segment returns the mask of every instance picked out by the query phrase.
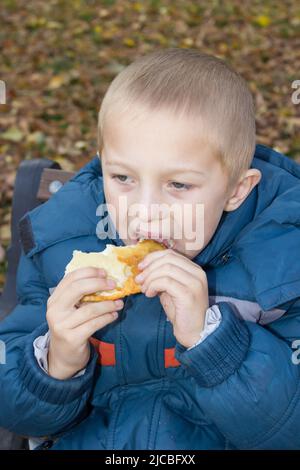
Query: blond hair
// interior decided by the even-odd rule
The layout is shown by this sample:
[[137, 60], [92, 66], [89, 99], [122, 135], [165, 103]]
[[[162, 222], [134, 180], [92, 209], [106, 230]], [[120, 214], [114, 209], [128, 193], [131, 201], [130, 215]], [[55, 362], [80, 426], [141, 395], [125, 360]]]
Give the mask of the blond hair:
[[127, 113], [128, 121], [136, 110], [158, 111], [163, 108], [170, 111], [176, 116], [184, 116], [195, 119], [196, 125], [199, 119], [199, 135], [204, 134], [210, 145], [216, 150], [216, 154], [228, 176], [228, 186], [232, 186], [249, 167], [252, 161], [255, 149], [256, 134], [255, 125], [255, 110], [252, 96], [245, 80], [225, 62], [218, 58], [193, 49], [166, 48], [152, 52], [140, 57], [122, 70], [112, 81], [104, 96], [100, 109], [98, 119], [98, 150], [101, 156], [104, 143], [104, 127], [110, 116], [116, 111], [118, 115], [123, 112]]

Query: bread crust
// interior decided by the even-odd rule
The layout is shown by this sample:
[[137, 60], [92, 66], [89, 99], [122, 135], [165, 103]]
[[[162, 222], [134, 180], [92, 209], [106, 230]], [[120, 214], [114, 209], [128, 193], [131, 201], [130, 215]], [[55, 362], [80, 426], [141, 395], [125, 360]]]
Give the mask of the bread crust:
[[139, 242], [135, 245], [119, 247], [114, 247], [114, 251], [116, 254], [119, 261], [126, 264], [131, 269], [131, 273], [124, 283], [122, 287], [116, 287], [112, 290], [117, 291], [112, 294], [109, 294], [110, 291], [104, 291], [107, 295], [98, 294], [96, 293], [83, 296], [80, 302], [97, 302], [105, 300], [115, 300], [133, 294], [141, 292], [141, 285], [135, 282], [135, 278], [140, 272], [140, 271], [137, 265], [141, 262], [148, 253], [155, 251], [168, 249], [161, 243], [153, 240], [148, 239]]

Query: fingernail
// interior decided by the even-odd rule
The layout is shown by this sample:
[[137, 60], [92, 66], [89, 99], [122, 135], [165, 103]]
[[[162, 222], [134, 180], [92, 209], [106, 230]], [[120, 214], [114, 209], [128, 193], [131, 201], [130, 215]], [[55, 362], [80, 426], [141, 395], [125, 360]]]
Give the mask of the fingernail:
[[108, 280], [107, 281], [107, 285], [110, 287], [114, 287], [116, 285], [115, 281], [114, 281], [110, 279]]
[[101, 269], [98, 269], [99, 274], [102, 275], [106, 275], [106, 271], [105, 270], [100, 268]]
[[123, 307], [123, 301], [119, 299], [120, 300], [116, 300], [115, 303], [116, 307]]
[[145, 264], [143, 260], [142, 263], [141, 261], [138, 265], [139, 268], [143, 268]]
[[140, 281], [143, 279], [143, 274], [140, 274], [135, 277], [135, 281], [139, 282]]

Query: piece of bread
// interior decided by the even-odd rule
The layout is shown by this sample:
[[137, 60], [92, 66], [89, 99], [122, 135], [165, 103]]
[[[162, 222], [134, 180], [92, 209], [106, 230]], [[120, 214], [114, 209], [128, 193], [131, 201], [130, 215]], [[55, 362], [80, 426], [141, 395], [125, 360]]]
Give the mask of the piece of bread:
[[126, 296], [132, 294], [141, 292], [141, 286], [136, 283], [134, 279], [140, 271], [137, 266], [147, 254], [154, 251], [167, 249], [164, 245], [154, 240], [143, 240], [134, 245], [130, 245], [119, 247], [109, 244], [106, 247], [102, 252], [84, 252], [77, 250], [73, 250], [73, 257], [66, 267], [65, 271], [65, 275], [76, 269], [84, 267], [90, 267], [104, 268], [107, 273], [107, 279], [113, 279], [116, 283], [116, 288], [109, 290], [96, 292], [82, 297], [81, 302], [96, 302], [104, 300], [115, 300]]

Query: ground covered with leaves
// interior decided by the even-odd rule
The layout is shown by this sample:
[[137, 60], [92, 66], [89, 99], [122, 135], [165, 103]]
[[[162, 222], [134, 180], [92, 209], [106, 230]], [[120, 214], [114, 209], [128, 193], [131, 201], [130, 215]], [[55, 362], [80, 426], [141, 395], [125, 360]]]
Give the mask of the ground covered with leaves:
[[101, 100], [108, 85], [115, 75], [138, 56], [162, 47], [174, 47], [195, 48], [228, 60], [247, 80], [256, 101], [258, 142], [272, 146], [300, 162], [300, 106], [292, 103], [292, 82], [300, 79], [300, 5], [298, 0], [276, 1], [226, 1], [166, 0], [127, 1], [117, 0], [0, 0], [0, 79], [5, 81], [7, 88], [7, 105], [0, 105], [0, 292], [4, 281], [6, 266], [5, 251], [10, 241], [11, 204], [16, 170], [22, 160], [43, 157], [54, 159], [66, 170], [76, 171], [96, 153], [96, 121]]

